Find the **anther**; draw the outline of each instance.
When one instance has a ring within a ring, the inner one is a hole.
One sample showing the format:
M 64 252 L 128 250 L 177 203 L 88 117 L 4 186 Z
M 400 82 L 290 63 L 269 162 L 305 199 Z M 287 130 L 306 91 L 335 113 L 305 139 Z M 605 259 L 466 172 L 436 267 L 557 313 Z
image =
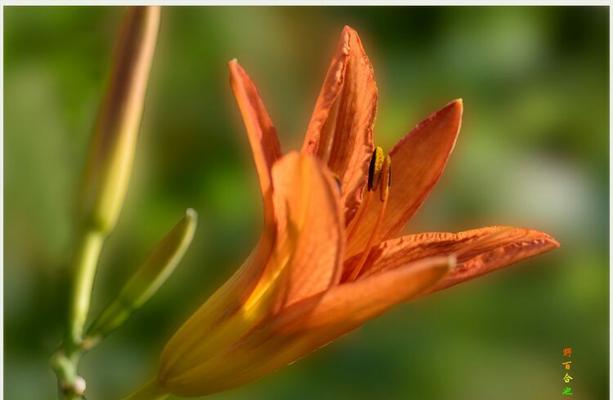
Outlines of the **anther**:
M 361 257 L 351 273 L 349 280 L 351 281 L 357 279 L 373 247 L 378 243 L 379 237 L 379 231 L 386 211 L 391 185 L 391 157 L 388 155 L 383 157 L 382 149 L 379 155 L 377 151 L 381 147 L 377 147 L 371 160 L 371 168 L 369 172 L 375 170 L 377 177 L 372 180 L 377 183 L 371 187 L 371 176 L 375 178 L 375 174 L 369 174 L 369 192 L 379 188 L 379 198 L 381 202 L 378 215 Z M 378 162 L 380 167 L 375 167 Z
M 377 146 L 373 152 L 370 163 L 369 167 L 368 184 L 368 190 L 371 191 L 375 189 L 379 183 L 385 159 L 383 150 L 381 147 Z
M 342 193 L 342 182 L 338 174 L 334 173 L 333 176 L 334 179 L 336 183 L 338 191 L 341 193 Z
M 384 161 L 384 154 L 383 150 L 380 146 L 376 146 L 372 154 L 368 171 L 367 190 L 364 191 L 362 201 L 356 213 L 349 224 L 347 232 L 349 237 L 353 234 L 362 216 L 370 201 L 371 193 L 376 187 L 379 180 Z

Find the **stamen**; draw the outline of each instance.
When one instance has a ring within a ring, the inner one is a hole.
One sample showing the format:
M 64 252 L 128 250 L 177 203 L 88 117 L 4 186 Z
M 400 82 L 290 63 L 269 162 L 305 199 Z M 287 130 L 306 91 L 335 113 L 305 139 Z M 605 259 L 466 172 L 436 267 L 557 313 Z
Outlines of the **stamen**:
M 379 175 L 378 186 L 380 193 L 379 199 L 382 203 L 375 223 L 371 235 L 368 240 L 364 251 L 357 264 L 353 269 L 349 278 L 349 282 L 357 279 L 375 243 L 377 243 L 381 224 L 387 207 L 391 183 L 391 158 L 388 154 L 382 163 Z
M 347 229 L 347 237 L 351 237 L 365 210 L 368 206 L 371 197 L 370 192 L 374 190 L 379 181 L 384 162 L 384 154 L 383 149 L 378 145 L 374 150 L 370 161 L 368 177 L 367 189 L 364 193 L 362 201 L 356 213 L 353 217 Z
M 334 173 L 333 172 L 333 177 L 337 185 L 338 192 L 339 191 L 342 195 L 342 182 L 338 174 Z
M 381 147 L 377 146 L 373 152 L 369 168 L 368 183 L 368 190 L 372 191 L 378 185 L 382 170 L 384 162 L 384 153 Z

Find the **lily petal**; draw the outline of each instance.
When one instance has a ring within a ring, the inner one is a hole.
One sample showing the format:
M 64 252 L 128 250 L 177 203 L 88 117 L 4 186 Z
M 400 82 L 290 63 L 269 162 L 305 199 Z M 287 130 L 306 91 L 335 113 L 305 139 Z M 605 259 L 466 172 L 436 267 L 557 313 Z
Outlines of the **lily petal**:
M 289 269 L 283 286 L 283 298 L 276 308 L 285 307 L 299 300 L 327 290 L 330 286 L 339 282 L 342 270 L 344 240 L 344 224 L 340 200 L 340 192 L 334 178 L 323 164 L 313 156 L 291 152 L 275 164 L 272 171 L 274 186 L 273 201 L 277 218 L 279 237 L 278 248 L 286 251 L 289 258 Z M 291 245 L 284 248 L 283 237 L 295 238 Z
M 272 198 L 272 181 L 271 172 L 273 163 L 281 157 L 281 153 L 276 130 L 253 82 L 236 60 L 231 60 L 228 65 L 230 73 L 230 82 L 246 128 L 264 200 L 265 227 L 258 244 L 242 267 L 197 310 L 184 324 L 169 341 L 162 355 L 164 369 L 159 376 L 172 375 L 172 369 L 181 369 L 182 361 L 200 339 L 199 335 L 192 335 L 194 329 L 210 330 L 225 323 L 240 310 L 243 304 L 254 289 L 271 258 L 276 241 L 276 226 Z
M 264 200 L 265 210 L 265 218 L 271 218 L 270 200 L 271 178 L 271 168 L 275 161 L 281 157 L 281 151 L 276 130 L 255 85 L 236 59 L 229 61 L 230 80 L 231 86 L 242 116 L 243 121 L 246 128 Z
M 455 100 L 450 103 L 421 122 L 390 151 L 392 162 L 393 179 L 386 212 L 381 223 L 380 235 L 382 240 L 392 237 L 402 230 L 405 225 L 418 209 L 439 179 L 455 144 L 460 127 L 463 107 L 462 100 Z M 371 201 L 365 209 L 360 222 L 349 240 L 347 253 L 348 257 L 361 252 L 368 241 L 379 214 L 382 203 L 377 201 Z
M 346 207 L 345 212 L 347 220 L 351 219 L 361 202 L 362 190 L 368 174 L 368 166 L 373 149 L 372 135 L 377 103 L 378 92 L 372 66 L 363 48 L 358 33 L 347 25 L 342 32 L 336 53 L 329 68 L 308 126 L 302 151 L 317 156 L 326 162 L 331 171 L 339 177 L 343 188 L 343 201 Z
M 242 305 L 255 286 L 269 261 L 276 241 L 276 225 L 272 208 L 272 184 L 271 171 L 273 163 L 282 155 L 275 129 L 254 84 L 246 73 L 236 60 L 229 61 L 230 81 L 246 127 L 262 190 L 265 195 L 265 212 L 270 212 L 260 239 L 248 258 L 238 271 L 202 305 L 198 311 L 179 330 L 175 336 L 182 337 L 181 331 L 188 330 L 189 325 L 208 326 L 221 323 L 222 319 L 236 312 Z M 179 344 L 172 346 L 173 338 L 166 347 L 174 347 L 174 355 L 181 356 L 181 352 L 176 350 Z M 190 348 L 190 342 L 183 340 L 180 347 L 186 349 Z
M 275 187 L 273 197 L 277 222 L 274 249 L 266 261 L 266 265 L 249 263 L 188 320 L 164 349 L 159 377 L 160 382 L 174 393 L 182 393 L 189 376 L 203 374 L 209 376 L 214 373 L 208 366 L 218 355 L 231 348 L 262 321 L 282 308 L 300 300 L 323 292 L 339 281 L 343 259 L 344 229 L 338 187 L 328 170 L 315 157 L 294 152 L 283 157 L 272 167 L 272 181 Z M 265 259 L 256 256 L 255 261 Z
M 457 257 L 457 267 L 427 292 L 439 290 L 479 276 L 524 259 L 550 250 L 559 247 L 559 243 L 546 233 L 529 229 L 504 226 L 493 226 L 456 233 L 426 233 L 406 236 L 384 242 L 376 249 L 372 251 L 367 262 L 370 266 L 364 273 L 364 279 L 372 274 L 377 275 L 385 271 L 392 270 L 414 262 L 419 259 L 452 254 Z
M 208 394 L 237 386 L 259 378 L 301 358 L 385 311 L 397 303 L 408 300 L 418 295 L 441 279 L 449 269 L 450 257 L 435 257 L 408 265 L 403 268 L 383 273 L 367 279 L 337 286 L 322 294 L 316 295 L 284 310 L 269 320 L 265 320 L 247 336 L 226 353 L 216 354 L 215 358 L 208 360 L 206 369 L 194 370 L 178 379 L 172 387 L 173 392 L 181 395 Z
M 186 368 L 190 361 L 189 356 L 197 345 L 202 342 L 208 333 L 214 332 L 220 327 L 227 324 L 229 320 L 239 314 L 242 306 L 258 282 L 271 257 L 275 241 L 275 226 L 266 227 L 259 241 L 244 264 L 233 274 L 231 278 L 212 295 L 198 309 L 177 331 L 165 346 L 161 355 L 161 366 L 158 379 L 163 382 Z
M 286 310 L 276 323 L 280 326 L 280 330 L 286 333 L 302 331 L 333 328 L 334 332 L 350 330 L 379 315 L 398 303 L 412 299 L 431 287 L 443 278 L 455 264 L 454 256 L 436 256 L 408 263 L 399 268 L 382 272 L 356 281 L 336 286 L 325 293 L 321 299 L 313 298 Z M 314 307 L 308 306 L 308 301 L 317 303 Z M 301 315 L 300 319 L 292 314 Z

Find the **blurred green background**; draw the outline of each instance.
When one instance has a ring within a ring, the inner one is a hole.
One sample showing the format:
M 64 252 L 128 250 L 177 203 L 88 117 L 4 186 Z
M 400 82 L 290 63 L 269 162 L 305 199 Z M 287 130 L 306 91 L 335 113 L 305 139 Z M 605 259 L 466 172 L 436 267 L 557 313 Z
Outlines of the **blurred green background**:
M 604 7 L 481 8 L 473 7 L 373 7 L 304 8 L 182 7 L 165 9 L 131 187 L 118 227 L 104 249 L 94 294 L 93 313 L 105 305 L 155 241 L 192 206 L 200 213 L 200 227 L 185 260 L 161 291 L 121 329 L 82 360 L 82 372 L 88 381 L 88 399 L 113 399 L 126 394 L 154 371 L 161 347 L 182 321 L 241 264 L 256 240 L 261 226 L 261 203 L 247 142 L 228 83 L 226 62 L 236 56 L 257 83 L 279 131 L 285 150 L 298 147 L 342 25 L 349 24 L 359 31 L 373 63 L 380 90 L 380 105 L 375 129 L 377 141 L 388 149 L 421 119 L 453 98 L 464 98 L 465 112 L 462 133 L 444 176 L 408 231 L 456 231 L 488 224 L 512 224 L 550 231 L 562 244 L 561 249 L 514 267 L 398 308 L 312 356 L 254 384 L 210 398 L 215 399 L 539 399 L 559 399 L 563 388 L 562 347 L 573 347 L 572 386 L 576 399 L 604 399 L 608 393 L 608 9 Z M 4 271 L 5 395 L 7 399 L 53 399 L 56 383 L 46 361 L 61 338 L 64 290 L 71 247 L 71 207 L 97 108 L 109 70 L 110 52 L 123 9 L 108 7 L 4 7 L 4 45 Z

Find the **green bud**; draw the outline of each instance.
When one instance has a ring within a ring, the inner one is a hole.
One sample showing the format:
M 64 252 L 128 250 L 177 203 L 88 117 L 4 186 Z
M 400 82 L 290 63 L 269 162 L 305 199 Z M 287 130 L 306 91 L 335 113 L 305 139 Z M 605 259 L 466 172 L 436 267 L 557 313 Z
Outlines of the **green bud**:
M 155 49 L 160 17 L 160 7 L 130 7 L 125 17 L 116 45 L 110 79 L 97 119 L 94 135 L 90 147 L 82 188 L 82 213 L 88 226 L 102 233 L 108 232 L 114 227 L 126 193 L 131 172 L 149 73 Z
M 192 240 L 197 224 L 197 213 L 192 209 L 187 209 L 186 214 L 156 246 L 147 259 L 124 286 L 116 298 L 100 315 L 93 323 L 84 342 L 84 347 L 91 347 L 110 332 L 125 322 L 134 310 L 142 306 L 157 291 L 170 275 L 184 255 Z

